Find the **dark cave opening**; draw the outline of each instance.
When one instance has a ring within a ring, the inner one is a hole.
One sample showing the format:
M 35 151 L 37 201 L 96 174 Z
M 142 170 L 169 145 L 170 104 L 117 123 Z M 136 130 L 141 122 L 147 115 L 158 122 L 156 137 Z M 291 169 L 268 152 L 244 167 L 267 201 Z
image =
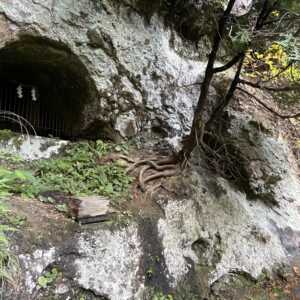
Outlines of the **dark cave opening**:
M 94 89 L 85 67 L 79 59 L 63 44 L 42 38 L 30 37 L 25 37 L 20 40 L 9 44 L 0 50 L 0 129 L 10 129 L 14 131 L 21 131 L 19 124 L 11 119 L 12 112 L 24 118 L 31 123 L 38 135 L 45 136 L 52 136 L 62 138 L 73 139 L 80 135 L 84 128 L 84 108 L 86 104 L 93 99 L 93 95 Z

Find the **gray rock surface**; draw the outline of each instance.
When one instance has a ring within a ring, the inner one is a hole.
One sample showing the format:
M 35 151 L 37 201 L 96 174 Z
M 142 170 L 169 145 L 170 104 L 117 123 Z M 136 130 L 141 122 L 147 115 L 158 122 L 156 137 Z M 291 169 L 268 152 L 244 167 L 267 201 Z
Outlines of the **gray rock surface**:
M 190 85 L 199 81 L 204 70 L 205 63 L 195 59 L 196 52 L 188 55 L 183 53 L 186 48 L 176 32 L 166 27 L 163 20 L 155 13 L 149 22 L 133 8 L 131 3 L 105 0 L 99 1 L 84 0 L 79 2 L 74 0 L 52 1 L 15 0 L 0 2 L 0 14 L 1 18 L 0 27 L 1 40 L 0 45 L 0 59 L 6 48 L 14 41 L 21 41 L 25 48 L 26 42 L 24 37 L 32 36 L 34 42 L 47 49 L 47 44 L 40 38 L 46 38 L 48 42 L 56 42 L 60 46 L 77 57 L 78 62 L 69 62 L 70 65 L 82 63 L 87 72 L 80 71 L 81 81 L 87 80 L 91 90 L 95 89 L 95 92 L 88 94 L 82 118 L 81 129 L 86 129 L 100 123 L 104 132 L 108 132 L 108 128 L 115 128 L 114 133 L 109 132 L 110 138 L 114 135 L 131 136 L 142 130 L 146 131 L 154 127 L 164 127 L 170 137 L 186 133 L 191 123 L 193 109 L 199 94 L 199 85 Z M 22 50 L 15 54 L 18 59 L 22 59 Z M 35 58 L 29 58 L 32 64 L 40 63 Z M 64 60 L 68 65 L 69 54 L 65 53 Z M 38 52 L 35 57 L 41 56 L 43 52 Z M 135 117 L 135 124 L 130 120 Z
M 210 291 L 216 288 L 230 276 L 245 276 L 257 279 L 264 271 L 271 272 L 283 263 L 289 264 L 299 253 L 300 231 L 300 182 L 296 172 L 294 159 L 287 142 L 266 129 L 261 131 L 254 116 L 231 110 L 224 132 L 242 158 L 241 163 L 247 177 L 247 190 L 209 171 L 195 150 L 191 171 L 169 181 L 168 192 L 162 192 L 154 198 L 159 213 L 146 217 L 146 211 L 125 220 L 117 219 L 109 223 L 81 226 L 56 214 L 50 213 L 50 208 L 42 205 L 34 215 L 27 209 L 28 203 L 20 203 L 29 222 L 13 241 L 13 249 L 19 257 L 21 267 L 19 289 L 14 292 L 8 291 L 6 299 L 80 299 L 83 293 L 89 299 L 136 300 L 152 299 L 156 293 L 176 295 L 178 299 L 196 299 L 211 296 Z M 199 85 L 192 84 L 200 81 L 205 65 L 174 31 L 164 25 L 164 20 L 154 11 L 148 19 L 142 13 L 145 1 L 39 0 L 1 0 L 0 5 L 0 62 L 7 58 L 22 61 L 24 54 L 27 62 L 41 64 L 43 59 L 54 68 L 63 67 L 78 80 L 84 83 L 82 96 L 83 110 L 77 123 L 82 131 L 95 127 L 111 137 L 132 137 L 142 131 L 153 130 L 165 137 L 177 147 L 181 136 L 188 130 L 192 120 L 193 109 L 199 94 Z M 38 285 L 38 278 L 54 266 L 59 270 L 61 275 L 44 289 Z M 212 103 L 216 93 L 212 89 L 210 99 Z M 193 5 L 197 3 L 201 9 L 202 1 L 192 1 Z M 38 223 L 30 226 L 30 222 L 36 218 Z M 53 59 L 58 55 L 60 63 Z
M 138 235 L 138 227 L 132 223 L 129 227 L 114 231 L 104 230 L 98 230 L 93 233 L 89 232 L 84 233 L 79 237 L 78 244 L 79 257 L 75 260 L 74 264 L 77 271 L 77 274 L 75 279 L 82 288 L 93 291 L 96 295 L 105 296 L 112 300 L 125 299 L 123 300 L 132 299 L 142 287 L 139 281 L 138 271 L 142 252 Z
M 281 202 L 280 196 L 287 200 L 291 191 L 295 191 L 293 187 L 287 188 L 293 182 L 296 176 L 295 172 L 291 165 L 296 164 L 292 158 L 287 141 L 280 138 L 273 134 L 262 126 L 259 121 L 255 120 L 251 115 L 247 115 L 236 112 L 230 112 L 231 123 L 228 130 L 228 134 L 237 149 L 243 158 L 245 168 L 249 178 L 249 186 L 252 193 L 256 196 L 264 198 L 268 201 L 276 203 Z M 284 193 L 277 191 L 277 186 L 287 191 Z
M 45 158 L 45 159 L 49 158 L 53 155 L 57 154 L 69 143 L 66 141 L 57 139 L 35 136 L 27 136 L 23 135 L 13 134 L 15 136 L 7 140 L 0 140 L 0 151 L 5 151 L 16 154 L 22 158 L 22 159 L 30 161 Z
M 274 135 L 263 133 L 254 128 L 244 131 L 257 120 L 252 116 L 231 111 L 233 115 L 228 127 L 228 132 L 236 137 L 236 146 L 248 150 L 258 156 L 262 171 L 268 170 L 268 175 L 276 174 L 276 179 L 269 185 L 266 176 L 258 177 L 250 166 L 248 172 L 251 186 L 264 188 L 267 184 L 269 192 L 276 198 L 276 204 L 265 201 L 263 192 L 250 196 L 231 182 L 209 171 L 202 163 L 197 153 L 193 154 L 193 166 L 191 170 L 170 183 L 169 187 L 174 193 L 160 192 L 155 199 L 162 213 L 152 215 L 150 219 L 143 213 L 133 218 L 115 220 L 112 224 L 100 224 L 83 226 L 76 229 L 76 235 L 69 235 L 61 242 L 51 242 L 52 237 L 46 237 L 51 247 L 33 249 L 33 253 L 20 253 L 24 286 L 27 295 L 38 288 L 36 284 L 37 278 L 53 265 L 57 266 L 67 281 L 62 281 L 67 295 L 76 295 L 76 289 L 80 288 L 87 292 L 92 291 L 93 297 L 88 299 L 136 299 L 151 299 L 158 290 L 167 295 L 177 295 L 178 299 L 195 299 L 192 297 L 213 297 L 211 291 L 220 292 L 229 281 L 238 282 L 247 278 L 258 279 L 262 273 L 271 274 L 279 269 L 283 264 L 288 265 L 299 259 L 300 225 L 300 181 L 293 166 L 293 158 L 286 141 L 277 139 Z M 61 281 L 49 288 L 57 297 Z M 256 145 L 248 146 L 253 142 L 250 133 L 259 135 Z M 247 134 L 239 135 L 236 128 Z M 43 296 L 44 290 L 37 289 Z

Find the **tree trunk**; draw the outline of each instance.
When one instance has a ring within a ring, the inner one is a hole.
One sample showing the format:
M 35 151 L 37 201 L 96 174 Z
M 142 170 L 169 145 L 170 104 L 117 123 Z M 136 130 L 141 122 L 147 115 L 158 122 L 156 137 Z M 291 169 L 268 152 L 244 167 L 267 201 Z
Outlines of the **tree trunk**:
M 227 23 L 236 0 L 230 0 L 227 7 L 218 23 L 218 27 L 215 34 L 211 53 L 210 53 L 203 82 L 201 86 L 201 90 L 198 102 L 196 108 L 192 125 L 191 131 L 189 135 L 183 142 L 183 149 L 180 154 L 181 159 L 189 158 L 191 153 L 198 143 L 203 141 L 202 140 L 205 125 L 205 121 L 202 117 L 208 102 L 208 98 L 209 90 L 214 73 L 214 64 L 216 60 L 220 45 L 225 33 Z

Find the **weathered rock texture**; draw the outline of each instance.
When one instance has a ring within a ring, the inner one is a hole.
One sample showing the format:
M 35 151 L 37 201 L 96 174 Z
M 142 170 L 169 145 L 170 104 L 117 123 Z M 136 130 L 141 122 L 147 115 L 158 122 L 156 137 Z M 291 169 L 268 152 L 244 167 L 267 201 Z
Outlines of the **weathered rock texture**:
M 280 271 L 283 265 L 299 265 L 300 219 L 300 181 L 296 173 L 294 159 L 287 143 L 271 131 L 263 131 L 255 114 L 247 114 L 230 110 L 226 132 L 235 142 L 235 147 L 243 153 L 251 192 L 246 192 L 232 182 L 220 177 L 207 169 L 201 157 L 195 152 L 193 156 L 193 167 L 185 175 L 171 180 L 168 185 L 169 192 L 162 192 L 154 197 L 162 213 L 148 215 L 144 212 L 136 217 L 127 218 L 121 217 L 111 224 L 88 225 L 81 227 L 71 223 L 67 226 L 59 217 L 41 213 L 46 209 L 39 208 L 41 223 L 49 224 L 46 229 L 38 229 L 36 237 L 32 236 L 27 242 L 30 226 L 26 226 L 19 240 L 15 243 L 14 248 L 19 257 L 22 268 L 19 286 L 23 287 L 17 295 L 31 299 L 34 292 L 38 299 L 47 299 L 51 294 L 54 299 L 64 299 L 68 297 L 76 297 L 82 293 L 93 299 L 129 300 L 152 299 L 155 294 L 160 293 L 173 295 L 175 299 L 244 299 L 240 296 L 225 298 L 226 286 L 233 282 L 243 285 L 257 279 L 262 275 Z M 55 265 L 63 275 L 46 289 L 41 289 L 37 283 L 38 278 Z M 35 246 L 24 247 L 24 242 Z M 15 299 L 15 294 L 6 299 Z M 253 136 L 259 142 L 253 143 Z M 257 165 L 253 170 L 252 162 Z M 50 227 L 55 222 L 55 228 Z
M 28 223 L 14 240 L 13 249 L 19 257 L 21 269 L 16 288 L 6 290 L 6 299 L 81 299 L 82 295 L 89 299 L 134 300 L 149 300 L 160 293 L 173 295 L 174 299 L 227 299 L 223 294 L 224 284 L 233 278 L 256 279 L 265 271 L 270 272 L 282 264 L 294 261 L 299 253 L 300 229 L 300 183 L 295 170 L 296 164 L 287 142 L 276 133 L 262 126 L 254 115 L 229 110 L 224 133 L 242 159 L 238 164 L 243 170 L 245 189 L 207 170 L 205 161 L 195 152 L 191 170 L 178 178 L 171 179 L 168 189 L 155 197 L 160 213 L 145 217 L 146 213 L 127 219 L 121 218 L 110 224 L 79 226 L 56 213 L 49 213 L 49 208 L 33 201 L 12 203 L 17 212 L 28 217 Z M 147 7 L 148 1 L 36 0 L 1 0 L 0 5 L 0 63 L 7 59 L 12 63 L 14 56 L 18 62 L 26 61 L 26 66 L 36 63 L 41 67 L 34 69 L 36 76 L 42 70 L 51 78 L 60 69 L 60 81 L 66 76 L 67 87 L 81 81 L 81 91 L 73 105 L 77 107 L 78 133 L 97 131 L 97 135 L 129 137 L 149 128 L 165 137 L 182 136 L 189 128 L 192 118 L 193 108 L 199 93 L 199 85 L 189 85 L 200 81 L 205 63 L 199 60 L 189 44 L 185 44 L 174 31 L 164 25 L 164 20 L 156 14 L 158 0 Z M 38 279 L 55 266 L 61 274 L 44 290 L 38 284 Z M 76 94 L 71 88 L 67 94 L 69 100 Z M 46 79 L 38 84 L 51 88 Z M 202 1 L 198 1 L 197 9 L 201 10 Z M 37 50 L 34 56 L 29 50 Z
M 151 129 L 165 136 L 181 135 L 187 131 L 191 123 L 193 108 L 199 94 L 199 85 L 189 85 L 200 81 L 200 76 L 203 72 L 204 63 L 200 61 L 192 46 L 185 47 L 183 42 L 175 31 L 165 26 L 163 19 L 154 12 L 152 17 L 147 17 L 143 9 L 142 1 L 100 1 L 84 0 L 79 2 L 74 0 L 52 1 L 13 0 L 0 2 L 0 61 L 3 63 L 8 61 L 26 64 L 28 74 L 43 71 L 54 84 L 53 72 L 60 76 L 55 84 L 66 90 L 67 104 L 67 108 L 74 110 L 76 127 L 75 133 L 79 134 L 86 131 L 100 136 L 105 135 L 111 137 L 131 137 L 141 131 Z M 70 90 L 69 85 L 73 85 L 76 90 Z M 46 84 L 38 80 L 37 85 Z M 47 86 L 51 91 L 51 82 Z M 151 6 L 147 5 L 149 14 Z

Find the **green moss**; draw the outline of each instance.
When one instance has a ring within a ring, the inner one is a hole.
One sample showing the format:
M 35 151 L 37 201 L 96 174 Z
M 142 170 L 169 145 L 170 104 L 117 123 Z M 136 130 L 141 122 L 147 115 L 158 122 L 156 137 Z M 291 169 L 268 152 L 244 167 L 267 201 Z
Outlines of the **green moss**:
M 14 138 L 16 134 L 10 130 L 6 129 L 2 129 L 4 130 L 0 130 L 0 141 L 2 141 L 6 142 L 13 138 L 13 136 Z

